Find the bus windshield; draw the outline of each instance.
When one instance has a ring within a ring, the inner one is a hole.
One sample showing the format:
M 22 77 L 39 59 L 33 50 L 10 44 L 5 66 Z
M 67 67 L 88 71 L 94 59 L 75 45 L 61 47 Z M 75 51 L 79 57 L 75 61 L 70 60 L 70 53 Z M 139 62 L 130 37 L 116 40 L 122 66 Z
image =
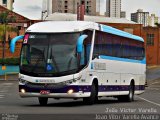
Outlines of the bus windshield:
M 50 34 L 44 33 L 45 34 L 32 33 L 28 33 L 24 36 L 29 36 L 26 38 L 24 38 L 21 54 L 20 68 L 20 72 L 23 74 L 34 76 L 45 76 L 52 77 L 50 76 L 57 77 L 59 76 L 73 74 L 77 72 L 79 68 L 78 67 L 78 60 L 76 54 L 76 46 L 77 40 L 80 35 L 80 33 L 54 33 Z

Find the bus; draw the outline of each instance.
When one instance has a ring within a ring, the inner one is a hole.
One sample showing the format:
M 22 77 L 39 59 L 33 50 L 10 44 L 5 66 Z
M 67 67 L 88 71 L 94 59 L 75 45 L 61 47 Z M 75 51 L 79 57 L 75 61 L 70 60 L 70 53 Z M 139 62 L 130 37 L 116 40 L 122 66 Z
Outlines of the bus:
M 48 101 L 48 98 L 53 98 L 57 99 L 64 98 L 68 98 L 75 99 L 82 98 L 85 104 L 93 104 L 101 97 L 114 97 L 121 101 L 127 101 L 129 102 L 134 101 L 134 95 L 137 95 L 143 93 L 145 89 L 146 65 L 146 61 L 144 45 L 144 41 L 141 37 L 119 30 L 115 28 L 97 23 L 84 21 L 48 21 L 46 22 L 42 22 L 31 25 L 26 31 L 25 35 L 15 37 L 11 42 L 11 52 L 14 52 L 16 41 L 23 39 L 23 42 L 20 55 L 20 62 L 19 85 L 19 93 L 21 97 L 37 97 L 40 105 L 47 105 Z

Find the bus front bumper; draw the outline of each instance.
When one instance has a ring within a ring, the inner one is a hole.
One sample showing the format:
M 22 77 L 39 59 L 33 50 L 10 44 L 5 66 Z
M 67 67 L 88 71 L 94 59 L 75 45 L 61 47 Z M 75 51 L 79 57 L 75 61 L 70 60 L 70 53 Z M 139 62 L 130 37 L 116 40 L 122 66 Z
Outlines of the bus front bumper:
M 84 93 L 74 93 L 70 94 L 66 93 L 52 93 L 45 95 L 43 95 L 39 93 L 23 93 L 21 92 L 19 93 L 20 97 L 24 98 L 27 97 L 40 97 L 55 98 L 81 98 L 90 96 L 90 92 Z
M 90 95 L 90 86 L 84 86 L 74 85 L 59 87 L 60 88 L 50 87 L 35 86 L 19 85 L 19 93 L 20 97 L 40 97 L 57 98 L 76 98 L 89 97 Z M 43 91 L 45 92 L 49 92 L 47 93 L 43 93 Z

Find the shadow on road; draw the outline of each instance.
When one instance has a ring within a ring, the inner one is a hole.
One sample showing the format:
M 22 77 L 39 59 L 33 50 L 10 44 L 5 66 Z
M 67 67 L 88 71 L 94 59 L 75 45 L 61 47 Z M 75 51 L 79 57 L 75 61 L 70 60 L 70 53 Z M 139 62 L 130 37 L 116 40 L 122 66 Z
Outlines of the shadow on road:
M 39 104 L 29 105 L 25 105 L 25 107 L 73 107 L 86 106 L 90 106 L 92 105 L 88 105 L 86 104 L 81 100 L 82 101 L 78 100 L 77 101 L 73 101 L 63 102 L 60 101 L 57 103 L 58 102 L 54 103 L 49 103 L 45 106 L 40 106 Z M 97 105 L 101 105 L 104 104 L 104 105 L 108 104 L 112 105 L 113 103 L 113 105 L 118 104 L 125 103 L 123 104 L 128 103 L 130 102 L 123 102 L 116 100 L 118 99 L 111 100 L 107 100 L 103 99 L 101 100 L 97 100 L 99 101 L 92 106 Z M 138 102 L 138 100 L 136 100 L 133 102 Z

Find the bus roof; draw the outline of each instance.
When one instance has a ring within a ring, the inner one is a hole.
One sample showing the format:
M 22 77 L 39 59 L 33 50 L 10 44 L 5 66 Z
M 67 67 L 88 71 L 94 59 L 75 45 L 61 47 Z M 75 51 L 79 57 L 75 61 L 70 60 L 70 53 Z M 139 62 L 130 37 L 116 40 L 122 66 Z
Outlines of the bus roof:
M 144 42 L 143 38 L 140 37 L 117 29 L 112 27 L 96 23 L 92 22 L 82 21 L 47 21 L 45 22 L 40 22 L 32 25 L 28 28 L 26 32 L 41 33 L 55 33 L 72 32 L 77 32 L 89 29 L 91 30 L 93 29 L 112 34 L 124 37 L 136 40 Z

